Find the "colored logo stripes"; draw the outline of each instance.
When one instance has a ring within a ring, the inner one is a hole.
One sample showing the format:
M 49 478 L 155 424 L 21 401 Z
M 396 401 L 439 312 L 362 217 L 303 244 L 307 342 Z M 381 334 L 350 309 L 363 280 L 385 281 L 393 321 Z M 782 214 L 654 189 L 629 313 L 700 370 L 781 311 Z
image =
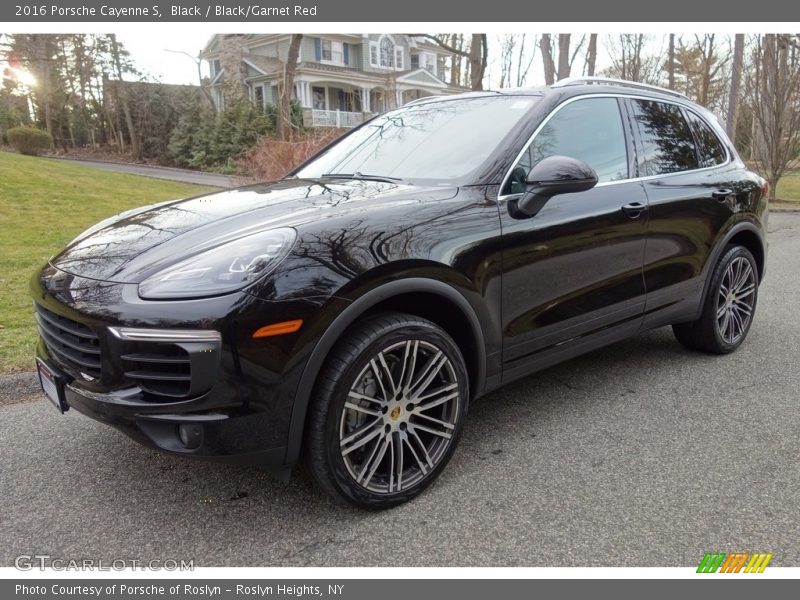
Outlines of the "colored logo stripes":
M 773 557 L 773 553 L 750 553 L 746 552 L 726 553 L 706 553 L 699 565 L 696 572 L 699 573 L 737 573 L 741 572 L 748 573 L 763 573 Z

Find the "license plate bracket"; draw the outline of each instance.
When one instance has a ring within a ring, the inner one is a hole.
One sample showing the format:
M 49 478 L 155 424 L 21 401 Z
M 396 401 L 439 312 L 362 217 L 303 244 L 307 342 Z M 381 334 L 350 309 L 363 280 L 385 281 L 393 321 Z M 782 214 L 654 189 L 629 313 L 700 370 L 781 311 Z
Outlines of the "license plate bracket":
M 36 363 L 40 384 L 45 395 L 54 405 L 62 415 L 69 409 L 66 399 L 65 390 L 65 378 L 41 359 L 37 357 Z

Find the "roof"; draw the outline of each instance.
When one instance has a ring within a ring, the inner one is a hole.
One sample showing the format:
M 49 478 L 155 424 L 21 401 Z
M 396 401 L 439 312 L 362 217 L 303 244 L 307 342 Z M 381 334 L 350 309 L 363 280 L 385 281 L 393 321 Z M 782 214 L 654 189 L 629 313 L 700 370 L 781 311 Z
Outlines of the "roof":
M 271 57 L 255 54 L 244 54 L 241 60 L 266 75 L 277 73 L 283 71 L 283 62 L 275 57 Z

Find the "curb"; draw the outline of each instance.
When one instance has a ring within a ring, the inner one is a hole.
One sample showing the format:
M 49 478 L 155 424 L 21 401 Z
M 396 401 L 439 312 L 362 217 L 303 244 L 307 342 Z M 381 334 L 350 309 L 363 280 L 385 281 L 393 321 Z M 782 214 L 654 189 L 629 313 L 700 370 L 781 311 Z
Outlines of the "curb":
M 36 373 L 32 371 L 24 371 L 22 372 L 16 372 L 0 375 L 0 406 L 20 403 L 29 400 L 39 399 L 41 392 L 41 388 Z

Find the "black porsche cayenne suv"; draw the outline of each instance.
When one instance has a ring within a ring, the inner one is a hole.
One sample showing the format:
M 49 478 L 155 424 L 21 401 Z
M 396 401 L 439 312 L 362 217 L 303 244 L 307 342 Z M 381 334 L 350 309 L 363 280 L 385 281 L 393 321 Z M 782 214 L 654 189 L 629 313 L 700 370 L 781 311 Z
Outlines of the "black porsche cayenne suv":
M 70 408 L 118 428 L 146 445 L 175 454 L 257 464 L 284 478 L 302 455 L 319 485 L 335 497 L 366 507 L 389 507 L 414 497 L 436 478 L 455 451 L 470 401 L 512 380 L 650 328 L 671 325 L 681 344 L 704 352 L 727 353 L 739 347 L 750 329 L 765 265 L 766 181 L 747 169 L 714 118 L 704 109 L 665 89 L 595 78 L 563 81 L 547 89 L 476 93 L 418 100 L 369 121 L 333 143 L 282 180 L 135 209 L 99 223 L 74 240 L 33 278 L 31 288 L 40 335 L 37 362 L 44 390 L 62 412 Z

